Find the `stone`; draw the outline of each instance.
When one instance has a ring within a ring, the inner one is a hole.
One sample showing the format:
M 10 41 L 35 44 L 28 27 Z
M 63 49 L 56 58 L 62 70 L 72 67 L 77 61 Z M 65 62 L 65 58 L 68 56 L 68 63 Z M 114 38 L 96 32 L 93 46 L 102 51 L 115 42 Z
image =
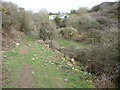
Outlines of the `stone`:
M 69 79 L 64 79 L 64 82 L 67 82 L 68 80 Z

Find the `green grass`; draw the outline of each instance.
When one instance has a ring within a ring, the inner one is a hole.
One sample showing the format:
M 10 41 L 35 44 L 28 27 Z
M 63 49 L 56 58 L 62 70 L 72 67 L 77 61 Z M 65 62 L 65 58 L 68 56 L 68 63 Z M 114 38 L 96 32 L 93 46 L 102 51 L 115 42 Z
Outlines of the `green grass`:
M 48 48 L 44 48 L 44 45 L 36 43 L 35 44 L 35 40 L 34 36 L 30 37 L 31 36 L 27 36 L 23 37 L 19 42 L 20 42 L 20 46 L 16 46 L 15 48 L 11 48 L 9 51 L 2 53 L 8 57 L 6 59 L 5 57 L 3 64 L 5 65 L 2 67 L 8 70 L 7 73 L 5 70 L 4 73 L 5 73 L 3 77 L 9 77 L 7 81 L 9 81 L 10 82 L 4 85 L 3 84 L 3 88 L 13 88 L 17 87 L 15 83 L 18 82 L 21 77 L 20 78 L 19 72 L 22 68 L 22 64 L 25 63 L 29 64 L 31 68 L 31 75 L 33 79 L 34 84 L 34 88 L 91 88 L 93 87 L 92 83 L 86 80 L 86 79 L 84 78 L 89 77 L 89 81 L 91 76 L 92 75 L 85 74 L 81 71 L 80 70 L 78 71 L 72 70 L 73 67 L 76 68 L 81 69 L 77 66 L 70 67 L 66 64 L 71 62 L 66 62 L 65 58 L 63 57 L 61 53 L 57 53 L 52 51 L 52 50 Z M 27 53 L 23 54 L 20 53 L 20 49 L 24 47 L 26 44 L 29 48 Z M 59 65 L 55 65 L 54 62 L 59 63 Z M 64 82 L 64 79 L 68 79 L 68 81 L 66 82 Z M 81 76 L 83 76 L 83 79 L 78 78 Z M 37 59 L 33 60 L 32 60 L 32 58 L 36 58 Z M 62 67 L 65 67 L 63 70 Z M 70 73 L 66 73 L 66 71 L 68 72 Z M 36 56 L 33 55 L 36 54 Z M 39 57 L 37 58 L 35 57 Z M 35 73 L 32 73 L 33 72 Z
M 87 45 L 83 43 L 76 43 L 76 42 L 64 39 L 60 39 L 56 40 L 60 45 L 66 47 L 70 47 L 75 46 L 73 47 L 80 46 L 84 48 L 90 48 L 92 46 L 88 45 Z

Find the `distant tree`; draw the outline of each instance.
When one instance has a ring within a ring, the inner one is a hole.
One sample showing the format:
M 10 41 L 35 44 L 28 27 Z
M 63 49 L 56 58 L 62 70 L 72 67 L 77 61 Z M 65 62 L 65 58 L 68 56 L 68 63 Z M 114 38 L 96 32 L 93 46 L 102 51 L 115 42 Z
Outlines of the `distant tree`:
M 51 11 L 49 14 L 50 15 L 54 15 Z
M 88 9 L 86 8 L 78 8 L 80 9 L 76 10 L 76 14 L 81 15 L 88 13 Z
M 56 23 L 60 23 L 61 19 L 61 17 L 60 19 L 57 15 L 54 19 Z
M 60 27 L 61 17 L 60 19 L 57 15 L 54 19 L 55 22 L 58 27 Z
M 76 10 L 71 10 L 70 13 L 72 14 L 76 14 Z
M 64 18 L 65 19 L 69 16 L 65 15 Z

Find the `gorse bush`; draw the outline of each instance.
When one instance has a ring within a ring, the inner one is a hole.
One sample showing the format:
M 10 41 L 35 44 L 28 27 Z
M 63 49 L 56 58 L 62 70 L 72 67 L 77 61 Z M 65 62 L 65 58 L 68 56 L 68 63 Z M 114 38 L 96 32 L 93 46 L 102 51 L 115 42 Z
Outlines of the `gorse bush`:
M 76 10 L 76 14 L 80 15 L 84 15 L 84 14 L 88 13 L 88 9 L 86 8 L 78 8 L 80 9 Z
M 80 23 L 79 28 L 85 30 L 92 28 L 97 28 L 98 27 L 98 23 L 97 23 L 96 19 L 87 14 L 83 15 L 79 18 L 79 25 Z
M 64 27 L 66 28 L 61 28 L 60 32 L 58 33 L 62 35 L 62 37 L 66 38 L 67 39 L 73 39 L 71 38 L 77 34 L 77 30 L 75 28 L 69 27 Z
M 104 28 L 108 27 L 112 27 L 111 26 L 113 22 L 112 19 L 109 18 L 105 16 L 96 16 L 96 20 L 99 24 L 99 28 L 100 30 L 104 30 Z
M 75 59 L 76 61 L 80 63 L 79 65 L 83 67 L 83 66 L 85 67 L 81 69 L 84 70 L 85 70 L 89 72 L 89 73 L 93 73 L 95 75 L 99 78 L 101 78 L 101 81 L 97 82 L 97 83 L 109 81 L 109 85 L 107 82 L 105 85 L 105 87 L 111 87 L 111 83 L 117 78 L 116 73 L 118 74 L 119 69 L 117 68 L 118 66 L 119 61 L 118 54 L 119 56 L 118 47 L 118 32 L 117 28 L 112 28 L 110 29 L 105 31 L 95 30 L 90 30 L 85 33 L 86 32 L 81 33 L 81 35 L 78 35 L 80 39 L 82 36 L 84 40 L 82 42 L 84 41 L 86 44 L 86 39 L 89 38 L 91 38 L 88 40 L 92 42 L 89 42 L 92 44 L 90 48 L 76 47 L 65 48 L 61 48 L 61 52 L 62 52 L 70 57 Z M 106 80 L 102 82 L 104 75 L 108 77 L 104 79 Z M 95 82 L 95 84 L 97 80 L 96 78 Z M 96 87 L 100 87 L 102 86 L 98 86 Z
M 111 28 L 105 31 L 102 31 L 101 39 L 101 43 L 106 43 L 113 44 L 117 46 L 118 44 L 118 28 Z
M 69 15 L 71 16 L 67 19 L 66 24 L 68 26 L 70 26 L 74 28 L 78 29 L 79 22 L 78 21 L 79 17 L 76 15 Z
M 39 38 L 43 39 L 45 41 L 47 39 L 51 40 L 52 39 L 54 38 L 55 34 L 56 27 L 54 23 L 49 21 L 47 22 L 45 22 L 41 23 L 41 26 L 39 32 Z
M 3 30 L 7 30 L 8 33 L 11 29 L 12 31 L 12 28 L 17 29 L 15 30 L 21 31 L 27 34 L 30 33 L 31 29 L 32 18 L 29 12 L 24 10 L 24 8 L 20 8 L 16 5 L 12 3 L 8 2 L 2 2 L 2 22 Z
M 33 13 L 23 10 L 25 9 L 20 9 L 19 13 L 20 15 L 18 19 L 18 20 L 21 24 L 20 27 L 20 31 L 25 32 L 27 34 L 29 34 L 31 31 L 31 29 L 32 27 L 31 28 L 32 24 L 33 20 L 32 22 L 32 18 L 31 14 Z
M 71 15 L 67 20 L 67 26 L 71 26 L 75 28 L 79 31 L 82 31 L 87 30 L 93 28 L 98 28 L 98 23 L 95 18 L 94 18 L 87 14 L 85 14 L 80 16 L 76 15 Z
M 5 29 L 9 30 L 10 26 L 12 26 L 14 23 L 14 27 L 15 25 L 18 21 L 17 22 L 17 17 L 18 13 L 17 15 L 17 9 L 18 9 L 17 5 L 11 4 L 13 3 L 2 2 L 2 27 Z M 12 12 L 12 13 L 11 14 L 11 12 Z
M 47 10 L 46 9 L 43 9 L 39 10 L 39 12 L 35 14 L 34 13 L 33 21 L 34 19 L 34 24 L 36 28 L 37 33 L 39 33 L 38 37 L 41 39 L 45 40 L 44 41 L 48 39 L 50 40 L 54 38 L 56 35 L 56 30 L 55 32 L 56 28 L 56 24 L 52 21 L 49 20 L 49 14 Z
M 68 49 L 67 50 L 65 53 L 76 60 L 79 62 L 80 62 L 80 66 L 84 66 L 85 68 L 85 70 L 98 76 L 101 76 L 103 74 L 111 75 L 111 74 L 113 75 L 114 73 L 113 72 L 118 62 L 118 57 L 117 59 L 118 51 L 116 48 L 118 47 L 116 47 L 112 44 L 99 44 L 101 45 L 96 45 L 91 48 L 76 48 L 72 47 Z

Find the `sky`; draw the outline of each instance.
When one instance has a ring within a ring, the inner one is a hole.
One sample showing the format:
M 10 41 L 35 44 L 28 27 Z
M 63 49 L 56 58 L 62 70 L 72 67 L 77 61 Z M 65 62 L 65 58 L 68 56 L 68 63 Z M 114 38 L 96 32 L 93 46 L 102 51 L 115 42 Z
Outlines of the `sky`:
M 99 3 L 105 2 L 118 1 L 116 0 L 2 0 L 5 1 L 12 2 L 16 4 L 21 7 L 25 8 L 27 10 L 31 10 L 35 12 L 38 12 L 40 9 L 45 8 L 50 12 L 55 12 L 53 13 L 58 12 L 71 12 L 69 11 L 73 9 L 76 10 L 81 7 L 86 7 L 90 9 L 91 8 L 96 5 L 101 4 Z

